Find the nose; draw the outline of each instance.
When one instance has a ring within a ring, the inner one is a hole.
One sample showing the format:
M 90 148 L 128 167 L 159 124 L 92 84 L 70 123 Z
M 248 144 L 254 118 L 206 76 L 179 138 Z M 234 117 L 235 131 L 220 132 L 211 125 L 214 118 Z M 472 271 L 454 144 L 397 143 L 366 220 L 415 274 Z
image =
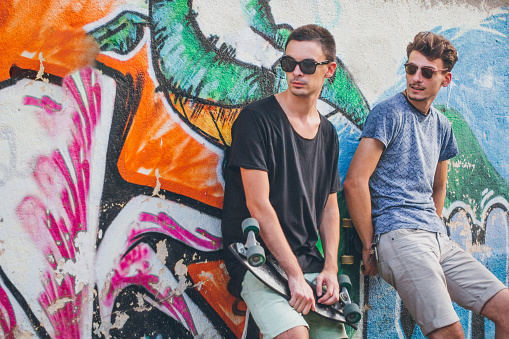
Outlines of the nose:
M 423 79 L 421 71 L 421 68 L 419 68 L 414 75 L 411 76 L 412 80 L 415 82 L 422 82 Z
M 294 76 L 301 76 L 305 74 L 301 71 L 300 67 L 301 66 L 297 64 L 295 67 L 295 68 L 293 72 Z

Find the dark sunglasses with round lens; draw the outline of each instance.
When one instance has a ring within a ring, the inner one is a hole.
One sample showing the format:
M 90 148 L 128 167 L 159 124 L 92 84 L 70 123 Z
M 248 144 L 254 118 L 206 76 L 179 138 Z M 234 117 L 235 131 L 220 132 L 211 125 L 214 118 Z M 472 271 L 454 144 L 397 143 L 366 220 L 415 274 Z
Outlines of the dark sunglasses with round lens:
M 445 71 L 449 70 L 447 69 L 436 69 L 432 67 L 426 66 L 424 66 L 420 67 L 414 64 L 412 63 L 407 63 L 404 65 L 405 67 L 406 74 L 410 75 L 414 75 L 417 71 L 420 68 L 422 76 L 427 79 L 431 79 L 436 72 Z
M 294 59 L 288 56 L 283 56 L 280 60 L 281 68 L 282 66 L 283 71 L 288 72 L 293 72 L 297 64 L 302 72 L 302 73 L 310 75 L 315 73 L 317 65 L 324 65 L 333 62 L 328 60 L 321 62 L 314 62 L 316 61 L 306 59 L 298 62 Z

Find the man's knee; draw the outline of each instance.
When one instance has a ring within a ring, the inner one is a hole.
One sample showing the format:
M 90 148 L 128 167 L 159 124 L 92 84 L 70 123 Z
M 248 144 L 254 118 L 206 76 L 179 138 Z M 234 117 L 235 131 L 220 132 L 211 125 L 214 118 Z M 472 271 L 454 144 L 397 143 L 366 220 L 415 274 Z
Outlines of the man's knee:
M 307 327 L 303 326 L 298 326 L 290 329 L 276 336 L 276 339 L 301 339 L 301 338 L 305 339 L 309 338 L 309 333 Z
M 460 323 L 456 322 L 452 324 L 438 329 L 433 331 L 434 332 L 429 333 L 427 337 L 431 339 L 456 339 L 454 338 L 462 339 L 465 337 L 463 329 Z
M 509 289 L 503 289 L 494 296 L 486 303 L 481 312 L 481 315 L 491 320 L 498 326 L 505 328 L 509 331 Z

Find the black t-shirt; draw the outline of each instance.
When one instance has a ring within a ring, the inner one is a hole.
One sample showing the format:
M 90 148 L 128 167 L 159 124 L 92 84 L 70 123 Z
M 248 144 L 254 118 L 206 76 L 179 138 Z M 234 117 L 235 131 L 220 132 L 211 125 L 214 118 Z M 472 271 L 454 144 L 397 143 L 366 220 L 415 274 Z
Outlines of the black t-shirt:
M 267 171 L 270 188 L 269 199 L 275 210 L 284 233 L 290 246 L 297 258 L 303 272 L 321 272 L 324 260 L 316 245 L 318 238 L 318 229 L 329 194 L 340 190 L 340 183 L 338 169 L 338 160 L 339 148 L 337 134 L 332 124 L 323 115 L 316 136 L 312 139 L 305 139 L 295 132 L 281 107 L 273 95 L 246 106 L 241 112 L 232 127 L 232 142 L 225 170 L 225 192 L 222 219 L 223 245 L 225 249 L 225 263 L 233 282 L 233 287 L 239 291 L 245 270 L 227 248 L 233 242 L 246 242 L 241 229 L 241 222 L 250 216 L 247 206 L 239 168 Z

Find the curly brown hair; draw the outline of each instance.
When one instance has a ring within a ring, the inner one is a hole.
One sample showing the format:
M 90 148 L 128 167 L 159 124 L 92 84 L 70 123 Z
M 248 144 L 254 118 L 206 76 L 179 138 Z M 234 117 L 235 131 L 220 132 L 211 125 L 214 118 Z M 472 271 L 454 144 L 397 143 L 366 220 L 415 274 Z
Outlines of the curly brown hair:
M 449 41 L 441 35 L 438 35 L 432 32 L 425 31 L 417 34 L 414 38 L 413 42 L 410 42 L 407 47 L 407 56 L 409 57 L 412 51 L 417 51 L 424 55 L 429 60 L 441 59 L 447 71 L 451 71 L 458 59 L 457 51 L 450 41 Z

